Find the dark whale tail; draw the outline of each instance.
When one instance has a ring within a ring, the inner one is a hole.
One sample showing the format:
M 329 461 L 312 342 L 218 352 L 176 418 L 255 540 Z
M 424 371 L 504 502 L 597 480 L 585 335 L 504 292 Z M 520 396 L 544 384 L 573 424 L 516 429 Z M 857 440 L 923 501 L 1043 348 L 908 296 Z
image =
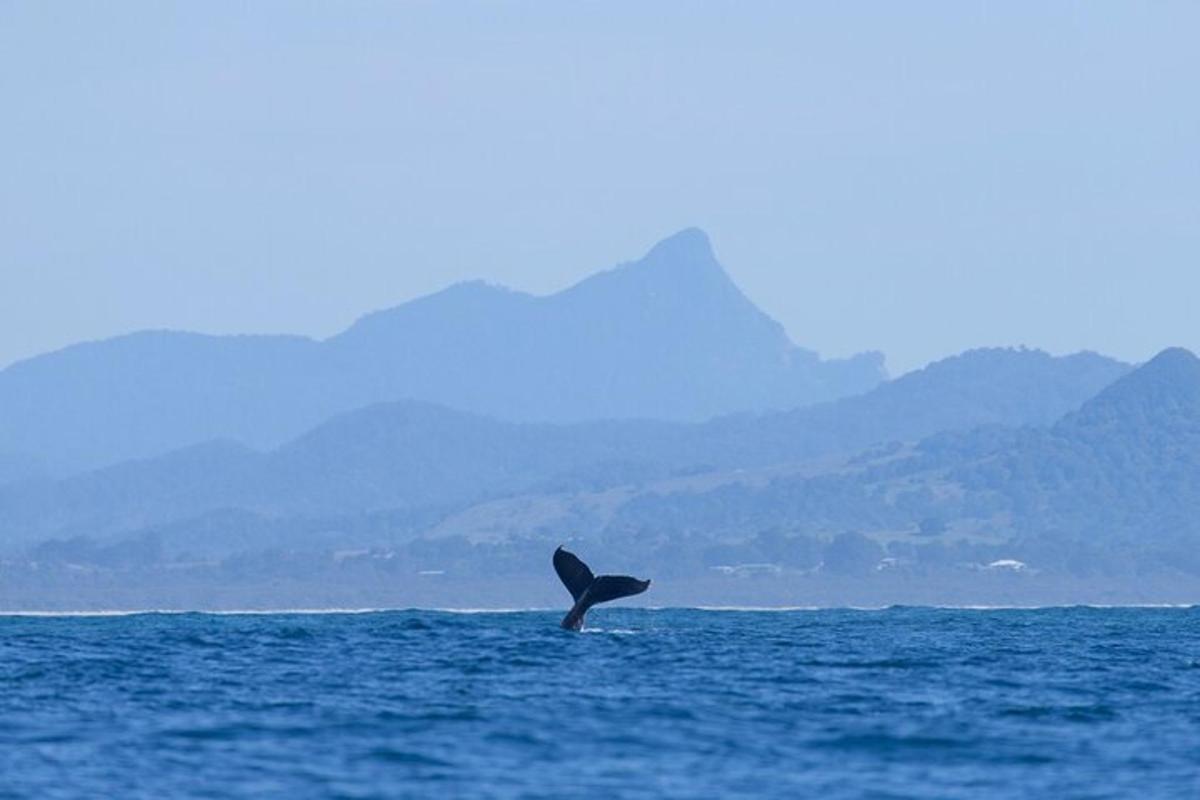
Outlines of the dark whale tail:
M 574 599 L 575 603 L 560 625 L 565 629 L 581 630 L 587 610 L 596 604 L 642 593 L 649 587 L 651 581 L 625 576 L 602 575 L 598 577 L 576 556 L 560 546 L 554 553 L 553 562 L 556 572 Z

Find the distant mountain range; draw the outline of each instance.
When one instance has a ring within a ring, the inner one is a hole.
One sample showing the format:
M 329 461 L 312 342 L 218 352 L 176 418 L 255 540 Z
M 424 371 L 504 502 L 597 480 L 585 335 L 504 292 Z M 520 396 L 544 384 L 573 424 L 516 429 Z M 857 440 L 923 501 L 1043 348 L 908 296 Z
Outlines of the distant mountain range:
M 502 422 L 413 401 L 381 404 L 341 415 L 269 453 L 218 441 L 61 480 L 29 479 L 0 488 L 0 608 L 223 607 L 360 604 L 554 602 L 540 591 L 550 550 L 563 540 L 603 553 L 614 569 L 652 574 L 670 602 L 800 603 L 954 603 L 1197 602 L 1200 588 L 1200 359 L 1175 348 L 1134 369 L 1086 354 L 1057 359 L 1032 350 L 971 351 L 858 396 L 800 411 L 729 417 L 698 424 L 628 421 L 558 425 Z
M 456 509 L 496 498 L 518 495 L 590 491 L 641 485 L 681 476 L 773 467 L 852 453 L 875 443 L 915 440 L 942 431 L 964 431 L 980 425 L 1041 425 L 1062 416 L 1129 370 L 1127 366 L 1090 353 L 1056 358 L 1035 350 L 973 350 L 880 386 L 866 394 L 795 411 L 725 417 L 693 424 L 646 421 L 606 421 L 567 425 L 504 422 L 415 401 L 384 403 L 339 415 L 285 445 L 265 453 L 228 441 L 207 442 L 152 459 L 132 461 L 62 480 L 27 481 L 0 488 L 0 542 L 73 536 L 109 537 L 233 508 L 271 518 L 312 518 L 393 510 Z
M 859 602 L 975 602 L 981 585 L 996 602 L 1196 602 L 1200 593 L 1200 358 L 1173 348 L 1136 368 L 1090 352 L 1058 357 L 1025 348 L 972 350 L 887 381 L 878 354 L 827 362 L 800 348 L 738 291 L 715 261 L 704 234 L 689 229 L 659 244 L 646 257 L 544 298 L 471 283 L 366 318 L 322 343 L 298 337 L 213 337 L 155 331 L 69 348 L 0 371 L 0 608 L 30 608 L 30 596 L 61 604 L 203 607 L 252 603 L 442 602 L 487 581 L 504 597 L 517 577 L 542 572 L 552 547 L 568 539 L 602 549 L 612 569 L 661 577 L 680 602 L 706 602 L 724 591 L 738 602 Z
M 639 492 L 623 500 L 601 523 L 608 537 L 625 530 L 629 542 L 660 529 L 677 535 L 700 534 L 715 541 L 752 539 L 757 532 L 827 538 L 850 530 L 867 535 L 898 561 L 1024 559 L 1041 568 L 1085 576 L 1127 577 L 1169 571 L 1200 575 L 1200 359 L 1184 349 L 1170 349 L 1121 378 L 1051 426 L 988 426 L 935 434 L 910 447 L 879 447 L 821 471 L 775 475 L 763 480 L 726 480 L 714 485 Z M 767 557 L 751 548 L 748 559 Z M 885 551 L 877 546 L 876 562 Z
M 158 454 L 215 439 L 229 439 L 254 448 L 274 448 L 337 414 L 381 402 L 415 399 L 510 421 L 561 422 L 631 418 L 696 421 L 728 413 L 789 409 L 867 391 L 887 377 L 877 352 L 830 362 L 792 344 L 781 326 L 756 308 L 735 286 L 714 257 L 706 235 L 691 228 L 660 242 L 641 260 L 593 276 L 556 295 L 537 297 L 481 283 L 463 283 L 431 296 L 364 317 L 346 331 L 323 342 L 292 336 L 215 336 L 153 330 L 71 347 L 0 370 L 0 453 L 27 454 L 61 474 Z

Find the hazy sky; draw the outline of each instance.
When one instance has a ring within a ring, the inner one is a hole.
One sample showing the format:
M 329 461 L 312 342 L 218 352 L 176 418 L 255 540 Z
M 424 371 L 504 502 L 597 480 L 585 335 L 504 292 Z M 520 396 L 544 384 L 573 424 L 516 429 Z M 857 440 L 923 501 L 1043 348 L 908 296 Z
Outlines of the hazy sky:
M 1137 361 L 1172 343 L 1200 350 L 1200 3 L 1012 2 L 994 3 L 502 2 L 155 2 L 88 3 L 0 0 L 0 364 L 76 341 L 152 326 L 224 332 L 334 333 L 362 314 L 475 276 L 543 294 L 642 253 L 656 240 L 688 225 L 706 228 L 732 277 L 800 343 L 830 356 L 880 348 L 896 373 L 974 345 L 1024 343 L 1058 352 L 1089 348 Z

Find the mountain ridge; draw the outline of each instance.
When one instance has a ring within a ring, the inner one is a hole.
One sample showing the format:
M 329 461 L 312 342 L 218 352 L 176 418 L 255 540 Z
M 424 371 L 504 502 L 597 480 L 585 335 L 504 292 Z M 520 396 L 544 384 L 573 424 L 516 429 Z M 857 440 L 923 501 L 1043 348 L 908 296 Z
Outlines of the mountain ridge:
M 336 413 L 382 401 L 413 398 L 509 420 L 564 422 L 633 417 L 696 421 L 735 411 L 794 407 L 871 389 L 885 377 L 878 353 L 827 362 L 793 344 L 780 326 L 747 300 L 715 259 L 705 234 L 690 228 L 656 245 L 642 258 L 595 275 L 557 293 L 539 297 L 477 281 L 462 283 L 392 308 L 366 314 L 341 333 L 322 340 L 286 335 L 215 336 L 173 331 L 147 331 L 72 346 L 0 369 L 0 451 L 30 453 L 62 473 L 153 455 L 212 438 L 232 438 L 259 449 L 277 446 Z
M 771 466 L 746 466 L 741 453 L 728 450 L 719 421 L 696 425 L 647 422 L 501 423 L 420 403 L 391 403 L 348 412 L 274 453 L 248 454 L 226 444 L 190 449 L 161 465 L 142 461 L 129 467 L 154 479 L 141 485 L 82 480 L 68 500 L 118 497 L 136 504 L 100 510 L 63 501 L 51 483 L 32 517 L 13 526 L 13 496 L 0 487 L 0 528 L 9 579 L 33 592 L 71 594 L 88 585 L 100 592 L 123 581 L 167 587 L 152 597 L 169 597 L 181 580 L 201 592 L 275 592 L 278 585 L 297 586 L 319 597 L 332 584 L 387 586 L 406 598 L 414 585 L 544 574 L 546 553 L 566 539 L 612 552 L 616 568 L 745 592 L 745 603 L 809 604 L 837 582 L 853 581 L 853 594 L 837 602 L 1031 603 L 1195 602 L 1200 558 L 1200 448 L 1174 436 L 1175 431 L 1200 430 L 1200 383 L 1190 362 L 1149 362 L 1134 370 L 1088 353 L 1066 358 L 1010 348 L 966 352 L 873 392 L 874 400 L 843 399 L 850 434 L 879 404 L 922 405 L 940 382 L 943 398 L 989 407 L 945 414 L 950 427 L 992 418 L 981 427 L 949 429 L 916 441 L 879 443 L 857 453 Z M 230 502 L 236 494 L 218 494 L 184 514 L 160 514 L 148 500 L 201 499 L 210 488 L 235 492 L 265 487 L 292 491 L 264 504 Z M 1004 376 L 1020 365 L 1032 384 L 1045 383 L 1047 366 L 1068 377 L 1060 386 L 1049 385 L 1032 406 L 1024 382 L 1000 379 L 993 397 L 980 375 Z M 1074 427 L 1062 421 L 1115 405 L 1135 412 L 1132 426 Z M 1062 387 L 1079 386 L 1112 371 L 1119 375 L 1072 410 Z M 48 520 L 42 536 L 16 541 L 11 534 Z M 195 490 L 177 480 L 189 465 L 202 468 Z M 395 490 L 442 504 L 389 505 L 405 498 Z M 215 474 L 208 459 L 228 458 L 233 471 Z M 677 467 L 716 454 L 724 458 L 695 469 Z M 655 462 L 628 463 L 628 455 L 664 457 Z M 291 474 L 276 472 L 275 458 L 298 469 Z M 1009 418 L 1014 412 L 1043 422 L 1025 425 Z M 339 506 L 339 486 L 358 493 Z M 62 512 L 84 512 L 73 524 Z M 715 437 L 697 445 L 694 434 Z M 1044 422 L 1058 408 L 1059 421 Z
M 168 523 L 193 515 L 231 507 L 268 515 L 323 515 L 456 505 L 525 492 L 563 492 L 637 484 L 684 474 L 759 468 L 851 454 L 866 446 L 971 428 L 979 423 L 1029 425 L 1066 413 L 1128 367 L 1097 356 L 1052 357 L 1037 351 L 998 350 L 970 352 L 908 379 L 884 385 L 863 396 L 848 398 L 808 410 L 727 418 L 692 424 L 642 420 L 602 421 L 568 424 L 506 422 L 421 401 L 390 401 L 340 413 L 267 453 L 223 440 L 197 445 L 156 458 L 127 462 L 57 482 L 43 481 L 40 490 L 0 488 L 0 538 L 60 536 L 86 531 L 97 537 L 149 523 Z M 1027 372 L 1026 382 L 987 383 L 996 362 L 1008 363 L 1010 372 Z M 938 392 L 957 401 L 932 405 L 935 413 L 918 414 Z

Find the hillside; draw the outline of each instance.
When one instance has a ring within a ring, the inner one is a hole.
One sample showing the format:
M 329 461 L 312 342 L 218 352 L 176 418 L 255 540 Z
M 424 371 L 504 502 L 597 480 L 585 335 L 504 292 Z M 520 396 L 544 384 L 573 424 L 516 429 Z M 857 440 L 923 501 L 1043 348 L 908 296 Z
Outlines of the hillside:
M 758 535 L 793 537 L 798 548 L 807 537 L 830 538 L 846 531 L 865 532 L 894 558 L 928 566 L 1018 557 L 1042 568 L 1084 575 L 1124 575 L 1165 570 L 1200 574 L 1200 408 L 1200 360 L 1185 350 L 1171 349 L 1134 370 L 1050 427 L 984 427 L 936 434 L 911 447 L 878 448 L 815 473 L 774 474 L 757 481 L 740 479 L 697 490 L 689 488 L 641 492 L 622 500 L 593 533 L 630 544 L 648 535 L 701 536 L 708 540 L 753 542 Z M 747 561 L 769 556 L 751 548 Z
M 230 509 L 279 519 L 429 509 L 453 510 L 502 497 L 600 491 L 615 487 L 636 487 L 678 477 L 801 464 L 815 458 L 843 457 L 872 444 L 914 440 L 939 431 L 963 431 L 982 423 L 1037 424 L 1070 411 L 1106 381 L 1125 372 L 1124 365 L 1089 354 L 1057 358 L 1032 350 L 986 350 L 969 352 L 854 397 L 804 411 L 725 418 L 698 424 L 639 421 L 611 421 L 564 425 L 506 422 L 413 401 L 378 404 L 337 416 L 284 445 L 264 454 L 224 440 L 186 448 L 161 457 L 129 462 L 62 480 L 0 487 L 0 541 L 12 542 L 79 535 L 102 538 Z
M 1127 540 L 1160 546 L 1179 541 L 1200 542 L 1200 358 L 1179 348 L 1167 350 L 1104 391 L 1042 435 L 1025 438 L 1010 448 L 957 471 L 956 477 L 966 488 L 979 492 L 1000 492 L 1009 506 L 1018 532 L 1029 537 L 1048 529 L 1073 538 L 1096 541 Z
M 1200 572 L 1200 457 L 1200 359 L 1173 349 L 1125 375 L 1051 425 L 988 425 L 942 431 L 917 442 L 880 442 L 854 455 L 830 453 L 819 459 L 746 465 L 739 450 L 720 463 L 683 467 L 695 453 L 720 454 L 725 429 L 718 425 L 621 422 L 563 426 L 505 423 L 420 404 L 383 404 L 340 417 L 265 455 L 222 443 L 69 479 L 0 489 L 6 579 L 13 595 L 58 603 L 104 603 L 116 592 L 141 604 L 269 604 L 306 597 L 357 598 L 354 603 L 440 601 L 486 580 L 511 589 L 546 571 L 546 554 L 564 540 L 603 551 L 614 570 L 639 571 L 737 603 L 1113 603 L 1196 602 Z M 990 358 L 1057 364 L 1038 353 L 983 351 L 928 371 L 891 398 L 900 410 L 942 379 L 945 396 Z

